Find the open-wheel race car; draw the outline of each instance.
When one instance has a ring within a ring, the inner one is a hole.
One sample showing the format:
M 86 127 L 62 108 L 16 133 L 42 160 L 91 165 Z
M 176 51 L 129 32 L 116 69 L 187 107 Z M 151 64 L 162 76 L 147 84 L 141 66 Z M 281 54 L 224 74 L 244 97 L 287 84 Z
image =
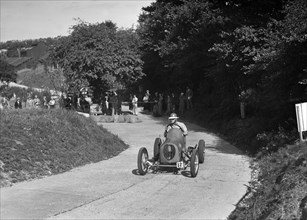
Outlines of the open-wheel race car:
M 174 128 L 169 130 L 165 139 L 163 143 L 162 138 L 156 138 L 154 144 L 153 153 L 155 158 L 157 158 L 157 161 L 153 162 L 149 159 L 147 148 L 143 147 L 139 149 L 137 161 L 138 169 L 140 175 L 144 175 L 150 170 L 156 172 L 162 169 L 172 169 L 176 174 L 179 171 L 186 170 L 189 166 L 190 170 L 191 177 L 196 177 L 198 173 L 199 167 L 199 163 L 203 163 L 204 159 L 205 141 L 201 139 L 195 146 L 186 147 L 185 137 L 183 135 L 181 130 Z

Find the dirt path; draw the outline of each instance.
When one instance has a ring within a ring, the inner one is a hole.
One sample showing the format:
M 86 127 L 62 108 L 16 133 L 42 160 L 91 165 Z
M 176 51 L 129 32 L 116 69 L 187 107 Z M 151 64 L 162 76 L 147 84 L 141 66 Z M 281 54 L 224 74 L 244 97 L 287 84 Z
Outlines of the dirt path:
M 169 174 L 148 174 L 144 176 L 137 175 L 137 154 L 140 146 L 146 146 L 150 157 L 152 156 L 154 139 L 162 133 L 166 122 L 165 118 L 154 118 L 148 115 L 140 115 L 142 122 L 133 124 L 127 123 L 105 123 L 101 125 L 118 136 L 131 146 L 115 158 L 74 169 L 66 173 L 28 182 L 18 184 L 12 187 L 1 189 L 1 219 L 121 219 L 226 219 L 246 190 L 244 184 L 248 184 L 250 178 L 249 159 L 237 149 L 213 134 L 209 134 L 201 127 L 187 123 L 189 134 L 187 140 L 187 145 L 195 145 L 200 138 L 206 141 L 205 162 L 201 164 L 197 178 L 191 178 L 183 173 L 179 175 Z

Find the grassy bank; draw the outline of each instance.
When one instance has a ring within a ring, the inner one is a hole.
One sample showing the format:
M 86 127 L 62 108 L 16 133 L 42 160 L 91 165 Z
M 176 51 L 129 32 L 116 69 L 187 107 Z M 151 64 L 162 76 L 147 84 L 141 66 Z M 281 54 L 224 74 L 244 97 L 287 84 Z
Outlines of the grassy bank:
M 219 135 L 252 157 L 253 161 L 251 165 L 252 171 L 252 177 L 246 195 L 240 200 L 235 209 L 228 218 L 230 220 L 243 220 L 247 219 L 256 220 L 262 220 L 277 219 L 286 220 L 290 219 L 303 220 L 307 219 L 307 144 L 299 143 L 297 130 L 289 125 L 290 129 L 281 126 L 277 129 L 273 130 L 267 130 L 269 121 L 260 118 L 252 117 L 248 117 L 243 120 L 237 115 L 233 117 L 225 116 L 225 118 L 216 115 L 215 111 L 210 112 L 203 108 L 195 108 L 185 114 L 184 119 L 198 124 Z M 281 125 L 287 125 L 294 122 L 280 122 Z
M 108 132 L 103 128 L 91 120 L 74 112 L 57 109 L 53 110 L 26 110 L 21 110 L 1 111 L 0 120 L 0 167 L 1 171 L 0 178 L 0 182 L 1 186 L 8 186 L 18 182 L 59 173 L 67 171 L 75 167 L 97 162 L 114 156 L 125 150 L 128 146 L 116 136 Z
M 254 176 L 251 181 L 249 191 L 228 218 L 229 220 L 250 219 L 274 219 L 289 220 L 287 219 L 303 220 L 307 219 L 307 144 L 299 144 L 297 145 L 291 145 L 281 148 L 277 151 L 260 157 L 256 159 L 252 166 Z

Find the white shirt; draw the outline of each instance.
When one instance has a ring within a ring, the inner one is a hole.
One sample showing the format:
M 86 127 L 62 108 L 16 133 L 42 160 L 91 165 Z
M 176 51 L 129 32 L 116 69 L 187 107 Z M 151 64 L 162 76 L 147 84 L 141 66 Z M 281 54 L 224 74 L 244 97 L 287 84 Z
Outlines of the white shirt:
M 165 130 L 167 133 L 170 129 L 175 128 L 180 129 L 183 133 L 184 136 L 188 135 L 187 126 L 186 128 L 185 124 L 177 121 L 176 122 L 172 124 L 168 124 L 165 129 Z

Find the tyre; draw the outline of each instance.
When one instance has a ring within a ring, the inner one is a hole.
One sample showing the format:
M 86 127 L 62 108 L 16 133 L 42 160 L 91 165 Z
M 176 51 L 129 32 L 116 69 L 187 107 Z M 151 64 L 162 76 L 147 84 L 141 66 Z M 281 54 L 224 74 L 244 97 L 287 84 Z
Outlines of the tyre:
M 199 167 L 199 157 L 198 150 L 196 149 L 194 149 L 192 153 L 191 159 L 190 162 L 190 167 L 191 177 L 196 177 L 198 173 Z
M 160 149 L 160 147 L 162 143 L 162 142 L 161 138 L 156 138 L 154 144 L 154 151 L 153 153 L 155 160 L 156 160 L 160 159 L 158 157 Z
M 148 152 L 146 148 L 145 147 L 141 147 L 138 153 L 138 155 L 137 162 L 139 174 L 141 175 L 145 175 L 147 173 L 148 169 L 148 167 L 146 163 L 148 160 Z
M 205 152 L 204 154 L 205 146 L 205 141 L 201 139 L 202 140 L 199 140 L 198 146 L 199 162 L 200 163 L 204 163 L 204 156 Z

